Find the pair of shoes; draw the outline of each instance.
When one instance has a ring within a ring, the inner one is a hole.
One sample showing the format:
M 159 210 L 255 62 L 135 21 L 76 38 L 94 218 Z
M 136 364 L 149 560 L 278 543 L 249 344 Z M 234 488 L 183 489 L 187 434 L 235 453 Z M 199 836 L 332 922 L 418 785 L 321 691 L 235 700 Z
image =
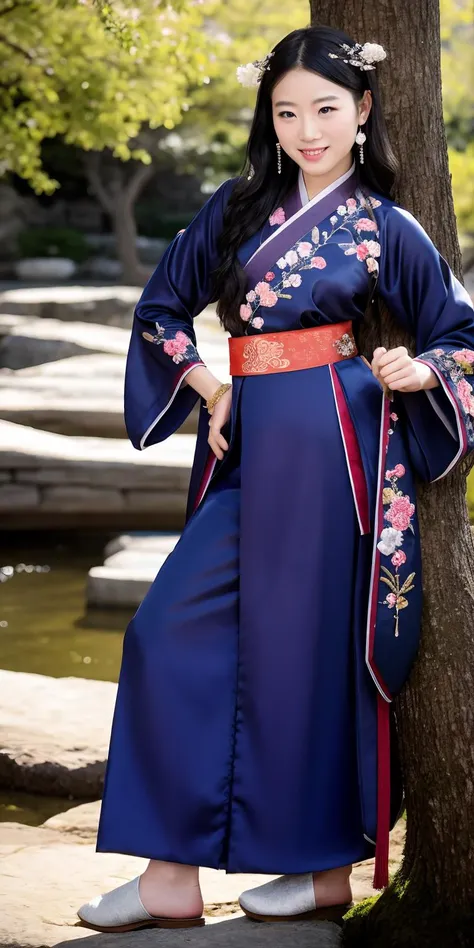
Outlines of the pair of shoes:
M 139 875 L 130 881 L 103 895 L 97 896 L 90 901 L 81 906 L 77 913 L 83 925 L 88 928 L 101 932 L 128 932 L 136 929 L 152 927 L 163 928 L 180 928 L 201 926 L 205 924 L 204 916 L 188 918 L 169 918 L 150 915 L 142 903 L 139 893 Z
M 239 898 L 240 905 L 246 915 L 250 918 L 257 921 L 271 922 L 305 920 L 327 920 L 342 924 L 342 919 L 352 906 L 353 902 L 337 905 L 317 907 L 314 893 L 313 874 L 309 873 L 285 875 L 260 886 L 244 891 Z

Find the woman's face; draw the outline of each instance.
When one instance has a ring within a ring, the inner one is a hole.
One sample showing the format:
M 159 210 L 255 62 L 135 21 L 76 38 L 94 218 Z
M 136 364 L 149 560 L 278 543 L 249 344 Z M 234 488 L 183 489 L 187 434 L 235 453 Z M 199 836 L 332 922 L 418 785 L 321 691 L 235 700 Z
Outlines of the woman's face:
M 350 169 L 353 159 L 352 150 L 359 125 L 363 125 L 370 111 L 371 103 L 371 92 L 366 91 L 358 107 L 351 92 L 337 84 L 315 73 L 302 68 L 295 68 L 286 73 L 275 86 L 272 93 L 272 109 L 275 132 L 283 150 L 300 166 L 306 179 L 313 177 L 323 179 L 316 184 L 326 185 L 325 178 L 330 182 Z

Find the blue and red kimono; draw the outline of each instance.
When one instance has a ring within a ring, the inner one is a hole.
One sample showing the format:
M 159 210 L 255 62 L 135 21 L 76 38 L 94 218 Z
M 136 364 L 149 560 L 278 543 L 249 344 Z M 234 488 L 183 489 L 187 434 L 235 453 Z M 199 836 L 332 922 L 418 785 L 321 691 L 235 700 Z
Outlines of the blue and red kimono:
M 219 462 L 208 448 L 208 414 L 202 401 L 185 528 L 126 631 L 97 848 L 235 872 L 296 873 L 329 869 L 372 857 L 377 842 L 375 886 L 387 884 L 388 831 L 399 815 L 404 801 L 390 704 L 407 679 L 419 644 L 422 599 L 421 558 L 414 475 L 429 483 L 444 477 L 474 446 L 474 309 L 470 298 L 413 215 L 379 193 L 363 196 L 353 167 L 310 201 L 301 174 L 296 187 L 238 253 L 249 283 L 241 308 L 243 332 L 250 337 L 352 320 L 356 331 L 375 288 L 401 326 L 415 339 L 415 357 L 430 366 L 440 382 L 434 389 L 388 396 L 360 355 L 330 364 L 295 371 L 234 377 L 227 453 Z M 217 244 L 225 208 L 237 178 L 224 181 L 187 228 L 171 242 L 136 307 L 126 371 L 125 416 L 130 439 L 138 450 L 165 439 L 181 426 L 199 396 L 183 379 L 200 360 L 193 321 L 212 298 L 211 275 L 219 262 Z M 279 359 L 262 338 L 259 359 Z

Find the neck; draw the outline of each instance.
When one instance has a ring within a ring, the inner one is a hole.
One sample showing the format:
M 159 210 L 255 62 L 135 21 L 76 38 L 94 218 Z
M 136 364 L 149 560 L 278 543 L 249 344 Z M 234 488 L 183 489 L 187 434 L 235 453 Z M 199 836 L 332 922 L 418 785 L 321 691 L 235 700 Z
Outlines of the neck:
M 309 202 L 321 192 L 332 185 L 337 183 L 342 176 L 348 173 L 355 168 L 355 163 L 351 154 L 346 159 L 325 175 L 309 175 L 300 168 L 300 175 L 304 182 Z

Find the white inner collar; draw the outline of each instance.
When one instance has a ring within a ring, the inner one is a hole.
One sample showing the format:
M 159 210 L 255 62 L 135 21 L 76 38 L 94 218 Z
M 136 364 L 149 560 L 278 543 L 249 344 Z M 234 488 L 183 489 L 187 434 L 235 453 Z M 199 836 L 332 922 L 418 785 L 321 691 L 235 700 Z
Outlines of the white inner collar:
M 355 161 L 354 159 L 351 168 L 319 193 L 311 200 L 311 204 L 315 204 L 320 200 L 325 197 L 351 176 L 355 169 Z M 300 166 L 298 176 L 298 187 L 302 205 L 310 203 L 310 201 L 305 184 L 302 170 Z

